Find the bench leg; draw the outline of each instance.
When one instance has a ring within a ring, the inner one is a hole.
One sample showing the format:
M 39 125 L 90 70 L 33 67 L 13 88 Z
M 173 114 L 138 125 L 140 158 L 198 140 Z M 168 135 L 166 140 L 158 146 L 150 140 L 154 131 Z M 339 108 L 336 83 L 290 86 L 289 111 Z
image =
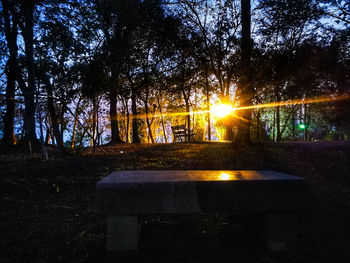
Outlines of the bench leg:
M 275 213 L 271 214 L 267 214 L 265 217 L 265 233 L 267 249 L 274 251 L 282 251 L 293 250 L 297 248 L 297 219 L 295 214 L 291 213 Z
M 139 216 L 117 216 L 115 217 L 108 217 L 107 220 L 108 227 L 107 232 L 107 243 L 106 245 L 107 251 L 128 251 L 137 250 L 138 248 L 139 239 L 141 231 L 141 220 Z

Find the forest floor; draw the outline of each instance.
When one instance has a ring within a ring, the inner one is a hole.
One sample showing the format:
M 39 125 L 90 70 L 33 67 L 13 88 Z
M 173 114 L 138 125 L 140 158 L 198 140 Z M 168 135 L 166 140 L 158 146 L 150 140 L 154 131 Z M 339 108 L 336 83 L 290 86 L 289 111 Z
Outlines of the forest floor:
M 191 169 L 230 170 L 271 169 L 307 178 L 309 194 L 305 201 L 307 208 L 300 216 L 299 250 L 291 253 L 272 253 L 264 251 L 257 240 L 256 235 L 245 223 L 244 217 L 228 218 L 224 216 L 211 215 L 175 216 L 148 216 L 146 220 L 140 246 L 140 250 L 137 254 L 120 256 L 119 262 L 319 262 L 350 262 L 350 143 L 340 142 L 328 143 L 324 142 L 299 143 L 260 144 L 249 147 L 234 147 L 229 143 L 179 143 L 171 144 L 103 146 L 105 154 L 97 148 L 94 156 L 89 148 L 82 153 L 59 156 L 50 152 L 48 161 L 19 152 L 11 154 L 0 154 L 0 262 L 106 262 L 105 249 L 106 226 L 103 217 L 98 213 L 94 204 L 95 183 L 114 170 Z

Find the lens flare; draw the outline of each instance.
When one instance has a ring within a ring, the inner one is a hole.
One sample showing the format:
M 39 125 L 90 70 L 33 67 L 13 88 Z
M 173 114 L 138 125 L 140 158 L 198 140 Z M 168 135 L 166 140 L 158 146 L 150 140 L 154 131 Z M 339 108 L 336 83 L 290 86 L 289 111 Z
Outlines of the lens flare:
M 220 103 L 212 106 L 210 112 L 217 118 L 222 118 L 227 116 L 231 114 L 234 110 L 231 105 L 227 104 Z
M 231 177 L 230 174 L 229 174 L 225 172 L 221 172 L 220 175 L 220 180 L 227 181 L 225 180 L 230 180 Z
M 333 102 L 342 100 L 346 100 L 350 99 L 350 95 L 344 95 L 342 96 L 335 97 L 329 96 L 324 96 L 312 98 L 308 98 L 296 99 L 286 101 L 282 101 L 270 103 L 254 105 L 237 107 L 236 110 L 257 109 L 262 108 L 266 108 L 279 106 L 283 107 L 284 106 L 302 104 L 312 104 L 316 103 Z
M 311 98 L 306 98 L 275 102 L 270 103 L 253 105 L 236 107 L 232 107 L 232 105 L 220 103 L 216 104 L 211 107 L 210 111 L 205 110 L 201 111 L 182 112 L 178 112 L 162 113 L 161 115 L 157 114 L 139 114 L 131 116 L 134 118 L 152 118 L 161 116 L 162 117 L 172 117 L 188 115 L 201 114 L 210 112 L 213 116 L 217 118 L 217 119 L 225 117 L 229 115 L 244 120 L 239 114 L 234 114 L 240 110 L 253 109 L 267 108 L 279 106 L 283 107 L 284 106 L 302 104 L 308 104 L 319 103 L 332 102 L 344 100 L 350 100 L 350 94 L 345 94 L 341 96 L 326 96 Z

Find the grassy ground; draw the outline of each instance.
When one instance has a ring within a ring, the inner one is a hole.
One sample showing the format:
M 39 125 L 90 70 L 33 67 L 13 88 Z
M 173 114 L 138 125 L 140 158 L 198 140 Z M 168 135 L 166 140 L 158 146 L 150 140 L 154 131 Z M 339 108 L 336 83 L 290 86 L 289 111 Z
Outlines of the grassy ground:
M 94 205 L 94 189 L 96 182 L 113 170 L 168 169 L 271 169 L 304 177 L 308 182 L 309 196 L 305 201 L 308 207 L 300 217 L 299 251 L 291 253 L 279 254 L 268 253 L 261 248 L 255 233 L 247 225 L 244 216 L 229 218 L 224 216 L 208 215 L 180 216 L 157 216 L 147 217 L 141 242 L 141 248 L 138 254 L 121 256 L 118 261 L 125 262 L 285 262 L 350 262 L 350 227 L 350 143 L 322 143 L 291 143 L 258 145 L 236 148 L 228 143 L 180 143 L 174 144 L 105 146 L 103 152 L 98 149 L 93 157 L 88 149 L 82 155 L 50 156 L 50 161 L 45 161 L 19 153 L 13 154 L 0 154 L 0 262 L 105 262 L 105 221 L 97 212 Z

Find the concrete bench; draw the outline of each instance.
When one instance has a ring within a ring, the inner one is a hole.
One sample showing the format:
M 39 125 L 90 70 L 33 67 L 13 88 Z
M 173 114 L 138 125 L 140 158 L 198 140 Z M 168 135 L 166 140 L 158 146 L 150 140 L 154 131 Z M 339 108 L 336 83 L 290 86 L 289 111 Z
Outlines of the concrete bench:
M 302 178 L 271 171 L 208 171 L 169 170 L 165 171 L 118 171 L 110 174 L 96 184 L 96 200 L 99 211 L 106 215 L 108 224 L 107 235 L 107 251 L 128 251 L 138 249 L 138 243 L 142 226 L 140 216 L 147 214 L 183 214 L 206 213 L 222 213 L 226 214 L 247 213 L 262 215 L 267 248 L 271 250 L 288 250 L 296 248 L 297 234 L 297 213 L 303 202 L 304 190 L 304 182 Z

